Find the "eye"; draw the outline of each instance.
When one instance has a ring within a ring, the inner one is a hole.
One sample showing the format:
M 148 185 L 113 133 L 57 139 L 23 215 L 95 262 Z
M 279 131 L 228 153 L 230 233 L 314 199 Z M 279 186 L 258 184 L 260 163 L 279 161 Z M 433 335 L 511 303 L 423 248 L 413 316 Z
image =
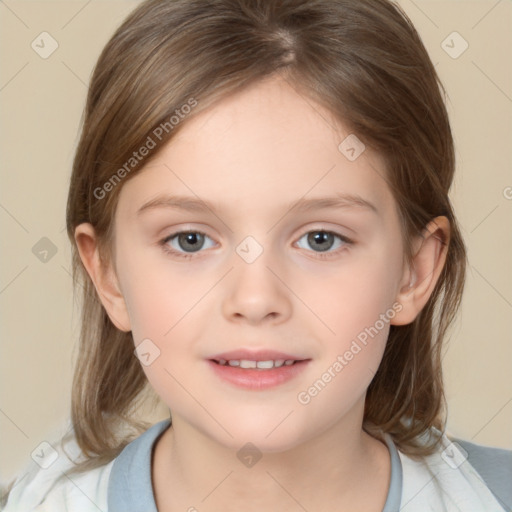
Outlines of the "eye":
M 161 241 L 161 244 L 166 252 L 170 253 L 179 257 L 190 258 L 203 247 L 206 239 L 212 240 L 205 233 L 189 230 L 191 231 L 182 231 L 171 234 Z
M 160 244 L 165 252 L 177 257 L 190 259 L 204 248 L 214 247 L 214 243 L 204 247 L 206 239 L 211 240 L 205 233 L 199 231 L 189 230 L 172 233 L 162 240 Z M 343 235 L 330 231 L 319 229 L 310 231 L 302 236 L 297 243 L 298 245 L 304 238 L 320 259 L 326 259 L 336 255 L 340 250 L 330 251 L 336 244 L 336 239 L 340 240 L 334 249 L 342 249 L 348 245 L 353 245 L 352 241 Z
M 340 241 L 336 248 L 343 248 L 354 243 L 352 241 L 343 235 L 334 232 L 323 230 L 314 230 L 308 232 L 300 238 L 298 244 L 301 240 L 306 239 L 307 244 L 314 249 L 314 252 L 317 252 L 320 258 L 328 258 L 340 251 L 332 251 L 328 252 L 335 244 L 336 238 Z

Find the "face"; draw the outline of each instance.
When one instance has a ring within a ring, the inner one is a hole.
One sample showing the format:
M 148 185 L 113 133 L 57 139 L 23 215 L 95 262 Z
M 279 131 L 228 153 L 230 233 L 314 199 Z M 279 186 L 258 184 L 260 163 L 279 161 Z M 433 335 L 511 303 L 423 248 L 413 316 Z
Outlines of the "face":
M 380 363 L 393 316 L 401 306 L 395 302 L 403 274 L 403 251 L 398 213 L 391 192 L 383 179 L 385 163 L 368 148 L 354 160 L 351 150 L 337 148 L 350 132 L 318 105 L 295 92 L 287 83 L 273 77 L 209 108 L 184 124 L 177 136 L 141 172 L 123 184 L 115 217 L 115 267 L 136 347 L 140 345 L 142 366 L 153 388 L 170 408 L 174 419 L 223 445 L 238 448 L 250 440 L 263 451 L 280 451 L 303 443 L 353 417 L 361 423 L 365 392 Z M 180 195 L 188 201 L 175 201 Z

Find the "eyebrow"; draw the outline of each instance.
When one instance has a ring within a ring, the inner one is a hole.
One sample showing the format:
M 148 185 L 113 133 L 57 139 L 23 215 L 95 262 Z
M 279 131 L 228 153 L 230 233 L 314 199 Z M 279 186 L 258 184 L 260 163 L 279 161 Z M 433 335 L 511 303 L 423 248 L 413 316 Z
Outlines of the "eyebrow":
M 342 208 L 357 208 L 377 214 L 379 213 L 375 205 L 358 195 L 350 194 L 337 194 L 339 195 L 317 198 L 302 198 L 291 204 L 285 205 L 286 211 L 294 210 L 301 212 L 307 212 L 315 210 Z M 161 208 L 179 209 L 184 211 L 204 213 L 210 211 L 215 213 L 221 209 L 217 202 L 212 202 L 192 197 L 184 196 L 159 195 L 145 203 L 137 210 L 137 216 L 146 211 Z

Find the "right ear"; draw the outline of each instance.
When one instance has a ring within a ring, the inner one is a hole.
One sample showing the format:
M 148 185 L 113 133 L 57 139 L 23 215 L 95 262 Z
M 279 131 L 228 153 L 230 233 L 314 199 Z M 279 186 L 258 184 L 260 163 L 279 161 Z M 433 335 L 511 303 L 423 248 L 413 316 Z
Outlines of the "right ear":
M 119 284 L 111 263 L 107 266 L 103 264 L 100 258 L 98 243 L 94 228 L 90 223 L 81 223 L 75 229 L 74 237 L 81 260 L 95 287 L 99 297 L 110 319 L 119 330 L 126 332 L 131 330 L 130 322 L 125 301 L 120 289 Z

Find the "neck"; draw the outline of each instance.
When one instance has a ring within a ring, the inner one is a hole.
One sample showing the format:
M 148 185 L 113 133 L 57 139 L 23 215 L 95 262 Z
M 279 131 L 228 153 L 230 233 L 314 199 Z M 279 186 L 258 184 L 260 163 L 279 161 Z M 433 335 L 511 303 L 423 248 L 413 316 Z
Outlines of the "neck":
M 337 510 L 350 510 L 381 511 L 385 503 L 390 479 L 390 460 L 387 446 L 362 431 L 362 418 L 357 422 L 344 421 L 333 426 L 320 435 L 285 451 L 260 454 L 248 448 L 236 450 L 228 448 L 207 437 L 180 418 L 173 417 L 173 425 L 162 435 L 155 448 L 153 464 L 153 480 L 158 511 L 171 512 L 182 510 L 221 511 L 225 512 L 243 509 L 249 512 L 264 510 L 330 510 L 335 502 Z

